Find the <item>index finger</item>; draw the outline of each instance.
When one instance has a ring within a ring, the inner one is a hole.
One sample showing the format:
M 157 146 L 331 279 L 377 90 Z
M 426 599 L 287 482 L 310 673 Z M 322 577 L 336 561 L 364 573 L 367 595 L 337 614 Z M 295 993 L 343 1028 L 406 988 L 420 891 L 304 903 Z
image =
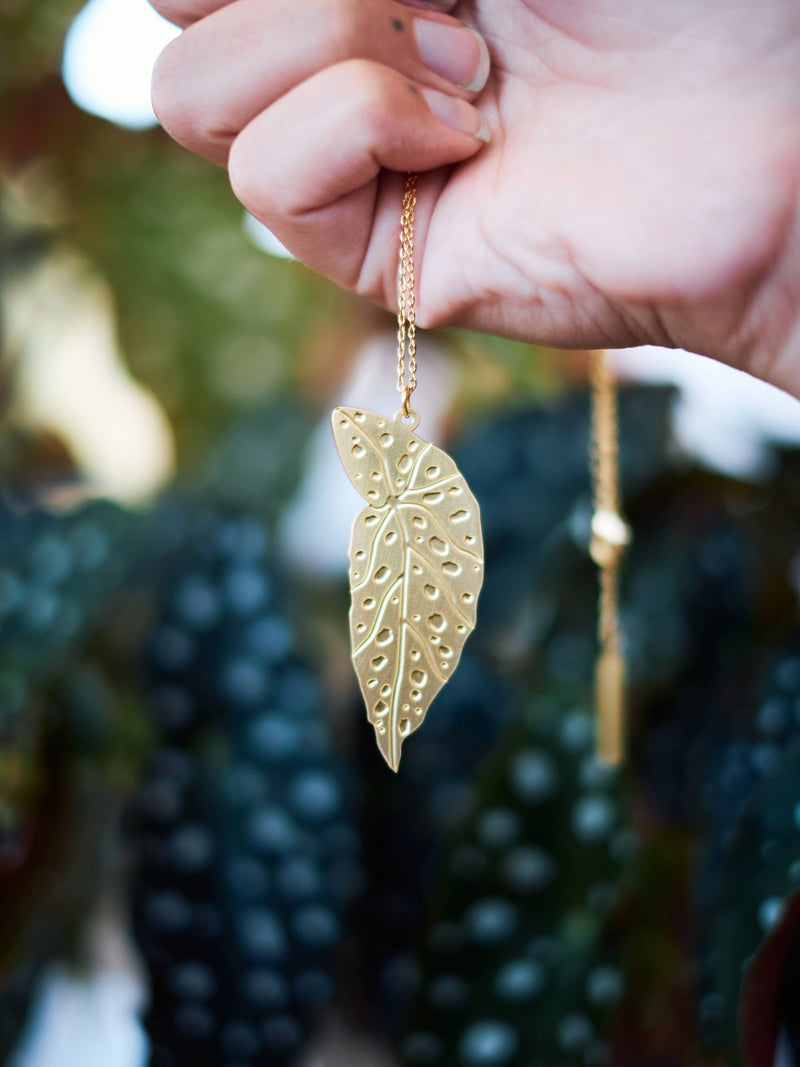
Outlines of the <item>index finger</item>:
M 236 0 L 149 0 L 152 7 L 160 14 L 170 22 L 183 28 L 228 5 Z
M 149 0 L 152 7 L 169 21 L 178 26 L 184 28 L 223 8 L 228 6 L 237 0 Z M 434 10 L 444 12 L 450 12 L 458 0 L 399 0 L 408 6 L 426 10 Z

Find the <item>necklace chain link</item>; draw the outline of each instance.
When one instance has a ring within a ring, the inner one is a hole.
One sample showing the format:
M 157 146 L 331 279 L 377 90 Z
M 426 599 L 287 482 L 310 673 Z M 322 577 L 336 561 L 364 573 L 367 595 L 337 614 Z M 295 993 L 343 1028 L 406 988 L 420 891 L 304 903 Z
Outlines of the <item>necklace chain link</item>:
M 401 215 L 398 287 L 398 389 L 402 397 L 402 412 L 407 419 L 412 413 L 410 402 L 417 385 L 415 301 L 414 238 L 415 210 L 417 199 L 417 174 L 406 175 Z

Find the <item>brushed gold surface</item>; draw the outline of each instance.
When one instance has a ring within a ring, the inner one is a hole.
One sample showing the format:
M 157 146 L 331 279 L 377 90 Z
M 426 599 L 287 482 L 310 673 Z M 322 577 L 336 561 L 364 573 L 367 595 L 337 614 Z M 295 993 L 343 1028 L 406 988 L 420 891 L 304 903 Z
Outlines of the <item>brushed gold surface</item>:
M 334 439 L 347 475 L 368 504 L 354 519 L 350 549 L 350 627 L 353 662 L 379 749 L 392 770 L 398 769 L 403 740 L 420 726 L 434 697 L 453 674 L 467 638 L 475 627 L 477 602 L 483 580 L 484 558 L 479 506 L 450 456 L 414 434 L 418 418 L 405 425 L 400 411 L 392 418 L 355 408 L 336 407 L 332 416 Z
M 596 698 L 598 739 L 597 740 L 597 754 L 599 759 L 611 765 L 618 765 L 624 757 L 625 743 L 624 731 L 625 727 L 624 702 L 625 686 L 625 662 L 619 650 L 606 648 L 601 653 L 596 664 Z

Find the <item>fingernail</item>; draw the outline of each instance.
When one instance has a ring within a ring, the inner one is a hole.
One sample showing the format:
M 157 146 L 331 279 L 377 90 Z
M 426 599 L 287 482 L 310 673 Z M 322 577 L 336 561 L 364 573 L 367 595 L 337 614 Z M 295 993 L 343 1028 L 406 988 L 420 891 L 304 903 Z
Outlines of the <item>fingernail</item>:
M 483 88 L 488 78 L 490 63 L 488 49 L 482 37 L 474 31 L 468 28 L 426 19 L 415 19 L 414 30 L 420 59 L 429 69 L 467 91 L 476 92 Z
M 422 92 L 432 113 L 450 127 L 460 132 L 468 134 L 480 140 L 488 143 L 490 139 L 490 132 L 486 118 L 478 109 L 460 98 L 451 96 L 429 88 L 422 88 Z
M 443 12 L 448 12 L 455 6 L 456 0 L 415 0 L 421 7 Z

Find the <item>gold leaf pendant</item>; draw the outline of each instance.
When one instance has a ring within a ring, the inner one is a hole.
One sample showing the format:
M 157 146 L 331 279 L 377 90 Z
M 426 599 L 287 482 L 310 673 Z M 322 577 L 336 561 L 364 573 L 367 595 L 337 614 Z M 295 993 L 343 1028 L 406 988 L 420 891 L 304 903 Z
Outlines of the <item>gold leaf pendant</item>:
M 393 771 L 398 769 L 403 740 L 420 726 L 432 701 L 455 670 L 466 639 L 475 627 L 477 602 L 483 579 L 484 565 L 483 544 L 478 504 L 453 460 L 446 453 L 415 435 L 418 416 L 404 424 L 402 412 L 390 418 L 355 408 L 337 407 L 331 415 L 335 442 L 347 475 L 368 504 L 354 519 L 349 553 L 351 598 L 350 627 L 353 662 L 380 751 Z

